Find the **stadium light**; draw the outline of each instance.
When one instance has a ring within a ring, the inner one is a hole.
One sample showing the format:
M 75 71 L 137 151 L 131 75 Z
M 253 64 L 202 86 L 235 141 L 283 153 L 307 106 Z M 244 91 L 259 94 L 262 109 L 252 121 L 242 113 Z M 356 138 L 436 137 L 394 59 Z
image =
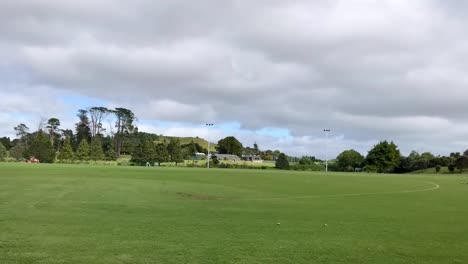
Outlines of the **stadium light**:
M 323 129 L 323 133 L 324 131 L 326 136 L 325 151 L 325 158 L 326 172 L 328 172 L 328 159 L 327 155 L 328 141 L 328 135 L 331 131 L 331 129 Z
M 208 141 L 207 161 L 207 169 L 211 168 L 209 167 L 210 155 L 210 141 L 208 138 L 207 142 Z M 210 123 L 208 123 L 204 124 L 208 127 L 211 127 L 215 125 L 211 123 Z

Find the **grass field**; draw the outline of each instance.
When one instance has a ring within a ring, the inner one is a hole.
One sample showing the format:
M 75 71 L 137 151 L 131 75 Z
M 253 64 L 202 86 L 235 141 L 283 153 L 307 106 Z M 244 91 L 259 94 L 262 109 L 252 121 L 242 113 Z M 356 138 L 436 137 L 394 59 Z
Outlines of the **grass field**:
M 391 175 L 285 172 L 273 170 L 216 170 L 176 168 L 154 168 L 64 165 L 39 165 L 8 163 L 0 163 L 0 263 L 276 263 L 409 263 L 468 263 L 468 191 L 467 176 L 453 175 Z

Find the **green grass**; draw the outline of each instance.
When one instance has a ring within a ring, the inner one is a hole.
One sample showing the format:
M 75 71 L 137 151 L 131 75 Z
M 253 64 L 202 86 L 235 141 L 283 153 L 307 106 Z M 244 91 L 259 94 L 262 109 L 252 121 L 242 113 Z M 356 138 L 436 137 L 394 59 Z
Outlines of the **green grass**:
M 0 263 L 276 263 L 409 263 L 468 263 L 468 184 L 459 184 L 468 181 L 468 176 L 452 175 L 384 175 L 362 174 L 285 172 L 273 170 L 238 170 L 126 167 L 0 163 Z M 439 189 L 427 190 L 435 187 L 434 183 L 441 185 Z

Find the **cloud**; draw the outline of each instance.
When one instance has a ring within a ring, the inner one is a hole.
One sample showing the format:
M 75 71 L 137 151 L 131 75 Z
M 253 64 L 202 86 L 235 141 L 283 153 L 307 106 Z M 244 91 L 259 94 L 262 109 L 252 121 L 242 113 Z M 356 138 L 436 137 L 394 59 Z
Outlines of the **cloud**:
M 291 133 L 286 137 L 257 137 L 268 145 L 286 148 L 295 154 L 308 154 L 324 146 L 315 142 L 323 137 L 322 128 L 332 128 L 337 146 L 333 153 L 349 147 L 364 149 L 382 139 L 395 140 L 406 151 L 410 148 L 428 150 L 443 154 L 466 149 L 467 76 L 468 40 L 465 33 L 466 18 L 460 14 L 465 4 L 460 1 L 387 0 L 379 1 L 360 0 L 306 1 L 225 1 L 203 0 L 191 5 L 179 0 L 167 1 L 89 1 L 67 2 L 55 0 L 26 1 L 26 0 L 0 2 L 0 33 L 3 37 L 0 46 L 0 94 L 9 100 L 1 106 L 4 112 L 20 112 L 26 115 L 45 115 L 62 108 L 29 107 L 39 100 L 54 106 L 54 97 L 68 95 L 95 98 L 112 105 L 124 106 L 134 110 L 140 119 L 185 123 L 185 133 L 194 133 L 194 125 L 209 122 L 220 124 L 233 122 L 240 123 L 239 133 L 254 134 L 264 128 L 283 128 Z M 47 87 L 49 97 L 36 92 L 39 87 Z

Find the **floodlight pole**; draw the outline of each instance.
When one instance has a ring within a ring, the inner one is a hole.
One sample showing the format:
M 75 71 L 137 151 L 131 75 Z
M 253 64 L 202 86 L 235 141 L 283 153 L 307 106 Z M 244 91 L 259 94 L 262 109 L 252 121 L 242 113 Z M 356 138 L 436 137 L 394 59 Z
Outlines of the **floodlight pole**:
M 207 169 L 211 168 L 209 167 L 210 155 L 210 141 L 208 138 L 207 142 L 208 141 L 207 157 Z M 215 124 L 209 123 L 204 124 L 208 127 L 211 127 Z
M 325 151 L 325 158 L 326 172 L 328 172 L 328 159 L 327 155 L 328 141 L 328 133 L 331 132 L 331 129 L 325 129 L 322 131 L 324 131 L 326 136 Z

